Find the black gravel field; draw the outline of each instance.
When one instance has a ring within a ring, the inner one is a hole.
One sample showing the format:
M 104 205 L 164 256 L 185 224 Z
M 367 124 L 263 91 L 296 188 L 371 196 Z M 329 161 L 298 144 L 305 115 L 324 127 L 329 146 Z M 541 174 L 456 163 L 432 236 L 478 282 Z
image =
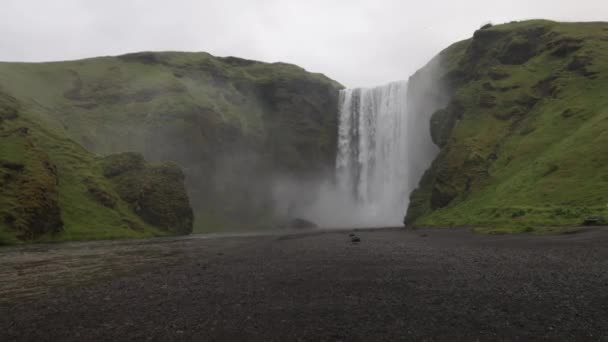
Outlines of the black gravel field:
M 0 249 L 0 341 L 342 341 L 433 340 L 444 341 L 527 340 L 608 341 L 608 228 L 581 229 L 577 234 L 495 236 L 470 233 L 466 230 L 425 230 L 385 229 L 214 236 L 195 235 L 186 238 L 42 245 Z

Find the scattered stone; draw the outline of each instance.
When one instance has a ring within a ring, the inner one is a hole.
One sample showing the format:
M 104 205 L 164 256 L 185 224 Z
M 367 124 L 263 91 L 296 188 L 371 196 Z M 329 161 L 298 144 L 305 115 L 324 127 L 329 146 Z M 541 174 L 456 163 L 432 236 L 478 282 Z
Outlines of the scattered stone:
M 351 241 L 354 243 L 358 243 L 361 242 L 360 238 L 356 236 L 352 236 L 354 237 L 351 237 Z

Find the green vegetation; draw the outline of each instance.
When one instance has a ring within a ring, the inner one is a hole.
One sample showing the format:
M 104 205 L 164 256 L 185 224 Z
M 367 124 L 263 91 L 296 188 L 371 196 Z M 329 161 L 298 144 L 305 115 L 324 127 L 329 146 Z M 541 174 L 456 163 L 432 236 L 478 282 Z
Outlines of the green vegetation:
M 195 213 L 197 231 L 214 231 L 232 229 L 254 229 L 271 224 L 270 170 L 303 177 L 324 172 L 333 163 L 336 149 L 338 91 L 342 86 L 320 74 L 310 73 L 296 66 L 282 63 L 264 63 L 231 57 L 219 58 L 205 53 L 143 52 L 116 57 L 104 57 L 77 61 L 46 63 L 0 63 L 0 85 L 28 107 L 30 120 L 38 123 L 55 134 L 69 137 L 88 150 L 101 155 L 125 152 L 139 152 L 148 160 L 155 162 L 173 162 L 183 168 L 190 197 Z
M 184 185 L 184 176 L 180 168 L 173 164 L 168 163 L 152 167 L 147 166 L 142 156 L 134 152 L 107 156 L 102 163 L 104 176 L 111 179 L 115 185 L 120 197 L 130 205 L 134 211 L 148 223 L 160 227 L 169 232 L 177 234 L 188 234 L 192 232 L 193 220 L 193 215 Z M 106 200 L 112 195 L 107 195 L 101 189 L 89 192 L 100 194 L 99 198 L 110 205 L 114 205 L 114 200 L 110 201 Z M 132 228 L 138 224 L 135 222 L 128 222 Z
M 230 57 L 218 58 L 205 53 L 145 52 L 121 56 L 52 63 L 0 63 L 0 216 L 0 245 L 26 240 L 45 241 L 149 236 L 190 232 L 193 219 L 196 232 L 273 227 L 273 180 L 285 176 L 305 180 L 332 172 L 337 140 L 338 83 L 293 65 L 278 63 L 270 64 Z M 608 208 L 608 23 L 559 23 L 537 20 L 481 28 L 471 39 L 452 45 L 412 78 L 412 86 L 433 80 L 431 88 L 415 89 L 418 96 L 447 105 L 434 112 L 431 122 L 431 137 L 442 150 L 412 196 L 406 222 L 420 226 L 479 226 L 481 232 L 544 232 L 562 228 L 537 228 L 604 222 Z M 184 188 L 184 180 L 195 212 L 191 212 Z M 143 159 L 163 164 L 149 167 Z
M 119 194 L 122 190 L 120 184 L 114 184 L 103 175 L 102 168 L 103 161 L 64 136 L 32 120 L 33 115 L 27 106 L 20 106 L 17 100 L 4 92 L 0 92 L 0 179 L 0 245 L 14 244 L 35 241 L 41 242 L 159 236 L 177 232 L 156 222 L 146 223 Z M 173 192 L 163 192 L 186 198 L 182 179 L 163 174 L 157 176 L 172 185 Z M 144 172 L 157 172 L 161 167 L 144 166 Z M 177 233 L 185 233 L 183 225 Z
M 494 231 L 526 231 L 529 227 L 579 225 L 590 215 L 608 215 L 608 23 L 564 23 L 536 20 L 489 27 L 477 31 L 472 39 L 453 45 L 439 55 L 443 70 L 435 82 L 446 86 L 451 99 L 448 106 L 436 112 L 431 123 L 433 140 L 441 147 L 441 152 L 425 175 L 419 187 L 412 195 L 406 222 L 420 226 L 473 225 L 487 227 Z

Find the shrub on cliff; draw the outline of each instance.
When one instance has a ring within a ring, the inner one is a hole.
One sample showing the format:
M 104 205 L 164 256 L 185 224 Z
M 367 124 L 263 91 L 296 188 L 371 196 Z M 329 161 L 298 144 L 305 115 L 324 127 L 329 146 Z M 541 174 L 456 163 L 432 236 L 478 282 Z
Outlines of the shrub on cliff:
M 146 165 L 142 156 L 136 153 L 122 153 L 104 158 L 102 165 L 104 175 L 110 179 L 115 186 L 116 190 L 122 199 L 130 204 L 131 208 L 147 223 L 172 233 L 179 234 L 188 234 L 192 232 L 193 224 L 193 214 L 184 184 L 184 174 L 178 166 L 170 163 L 154 166 Z

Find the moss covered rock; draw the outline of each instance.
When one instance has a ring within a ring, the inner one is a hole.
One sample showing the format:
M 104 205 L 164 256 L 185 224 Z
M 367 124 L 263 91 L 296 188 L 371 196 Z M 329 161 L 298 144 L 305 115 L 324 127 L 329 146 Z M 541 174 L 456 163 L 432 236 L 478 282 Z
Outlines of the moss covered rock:
M 121 198 L 128 203 L 134 211 L 146 222 L 169 232 L 177 234 L 188 234 L 192 232 L 193 224 L 193 214 L 184 185 L 184 174 L 178 166 L 170 163 L 154 166 L 147 165 L 141 155 L 136 153 L 124 153 L 105 157 L 102 162 L 103 174 L 111 180 Z
M 58 198 L 58 189 L 59 181 L 56 167 L 50 160 L 48 155 L 35 144 L 27 127 L 12 125 L 0 125 L 0 218 L 2 225 L 9 229 L 19 240 L 32 239 L 44 234 L 60 232 L 63 227 Z M 13 123 L 18 118 L 19 104 L 14 98 L 0 91 L 0 124 L 9 120 Z

